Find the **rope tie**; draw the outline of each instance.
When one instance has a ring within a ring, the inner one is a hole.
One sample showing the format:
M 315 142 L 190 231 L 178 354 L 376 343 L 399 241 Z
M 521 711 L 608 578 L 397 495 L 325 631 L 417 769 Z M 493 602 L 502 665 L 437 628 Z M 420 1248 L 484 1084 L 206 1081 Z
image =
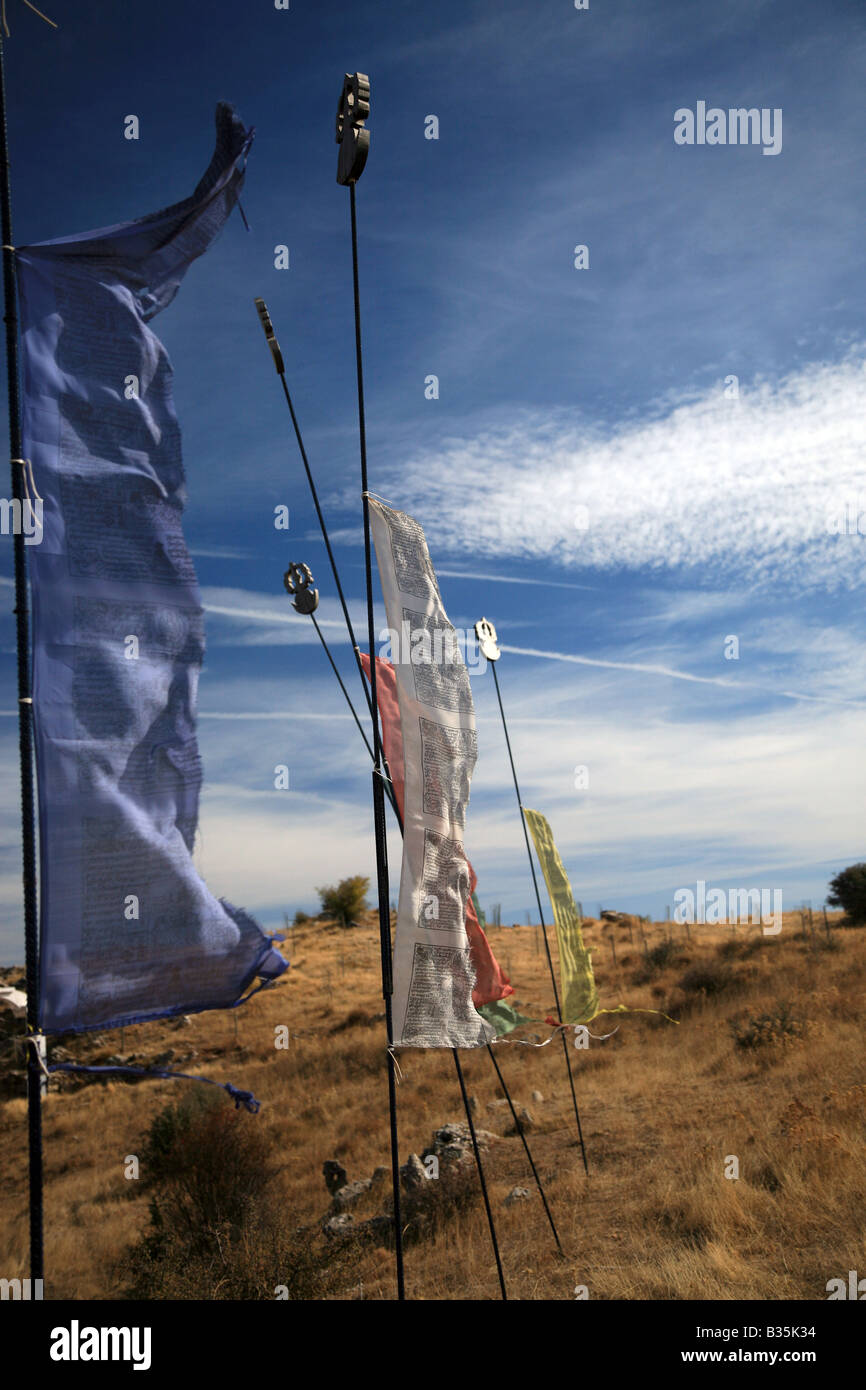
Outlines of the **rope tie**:
M 394 505 L 390 500 L 385 498 L 380 494 L 374 492 L 367 489 L 364 489 L 361 494 L 361 498 L 371 499 L 379 501 L 390 508 L 395 509 Z
M 394 1064 L 396 1075 L 397 1084 L 399 1085 L 403 1079 L 403 1075 L 393 1045 L 389 1045 L 386 1049 Z
M 45 1063 L 39 1044 L 39 1038 L 45 1039 L 43 1034 L 30 1034 L 23 1040 L 26 1046 L 32 1046 L 36 1057 L 46 1080 L 50 1079 L 50 1075 Z
M 23 480 L 25 500 L 32 506 L 34 501 L 43 502 L 42 498 L 39 494 L 37 489 L 31 460 L 22 458 L 12 458 L 9 463 L 21 465 L 23 472 Z

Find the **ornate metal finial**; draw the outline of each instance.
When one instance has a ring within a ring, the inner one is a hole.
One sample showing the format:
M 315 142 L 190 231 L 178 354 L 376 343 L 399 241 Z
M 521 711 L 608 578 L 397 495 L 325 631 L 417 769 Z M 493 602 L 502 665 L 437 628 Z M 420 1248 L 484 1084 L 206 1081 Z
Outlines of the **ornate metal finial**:
M 279 343 L 276 337 L 265 301 L 261 298 L 255 298 L 255 304 L 275 365 L 278 375 L 284 375 L 285 368 Z
M 318 606 L 319 600 L 319 591 L 315 588 L 312 572 L 306 564 L 293 562 L 289 566 L 284 576 L 284 584 L 288 593 L 294 596 L 293 603 L 294 609 L 300 613 L 307 615 L 314 613 Z
M 370 83 L 367 75 L 357 72 L 345 75 L 336 121 L 336 142 L 341 146 L 338 159 L 337 182 L 342 185 L 355 184 L 364 170 L 370 146 L 370 134 L 363 124 L 370 114 Z
M 502 655 L 497 642 L 497 634 L 494 625 L 484 617 L 475 624 L 475 633 L 482 653 L 487 660 L 494 662 Z

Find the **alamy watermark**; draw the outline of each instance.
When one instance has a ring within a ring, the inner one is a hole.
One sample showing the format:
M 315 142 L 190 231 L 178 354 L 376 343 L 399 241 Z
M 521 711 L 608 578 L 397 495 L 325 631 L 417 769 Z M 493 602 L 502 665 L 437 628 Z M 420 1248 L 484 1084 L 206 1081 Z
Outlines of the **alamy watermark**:
M 782 888 L 731 888 L 726 894 L 724 890 L 716 888 L 707 889 L 706 881 L 698 880 L 694 892 L 689 887 L 675 890 L 673 921 L 680 924 L 732 925 L 751 922 L 762 927 L 764 935 L 776 935 L 782 930 Z M 769 916 L 771 924 L 764 924 Z
M 674 114 L 674 142 L 680 145 L 762 145 L 762 155 L 776 156 L 782 151 L 783 131 L 783 108 L 728 108 L 708 107 L 705 101 L 699 100 L 694 111 L 689 108 L 678 108 Z
M 866 1300 L 866 1278 L 858 1278 L 857 1270 L 849 1270 L 847 1282 L 842 1278 L 838 1277 L 830 1279 L 825 1286 L 828 1294 L 828 1301 L 841 1300 L 847 1300 L 862 1301 Z
M 77 1319 L 73 1319 L 69 1326 L 56 1326 L 51 1333 L 50 1358 L 54 1361 L 118 1361 L 131 1362 L 133 1371 L 148 1370 L 151 1366 L 152 1332 L 150 1327 L 106 1326 L 81 1326 Z
M 16 1278 L 10 1279 L 0 1277 L 0 1300 L 26 1301 L 35 1300 L 42 1300 L 44 1296 L 44 1288 L 42 1279 L 33 1280 Z
M 43 532 L 43 503 L 41 499 L 0 498 L 0 535 L 23 535 L 25 545 L 36 545 L 41 543 Z
M 459 629 L 431 624 L 414 627 L 405 618 L 401 623 L 399 631 L 390 627 L 380 630 L 379 637 L 380 648 L 378 654 L 380 659 L 388 660 L 395 665 L 433 665 L 444 666 L 464 664 L 470 670 L 483 672 L 486 667 L 486 660 L 476 639 L 474 629 Z
M 827 513 L 825 521 L 826 532 L 831 535 L 849 535 L 866 536 L 866 500 L 861 492 L 845 498 L 844 503 L 836 506 Z

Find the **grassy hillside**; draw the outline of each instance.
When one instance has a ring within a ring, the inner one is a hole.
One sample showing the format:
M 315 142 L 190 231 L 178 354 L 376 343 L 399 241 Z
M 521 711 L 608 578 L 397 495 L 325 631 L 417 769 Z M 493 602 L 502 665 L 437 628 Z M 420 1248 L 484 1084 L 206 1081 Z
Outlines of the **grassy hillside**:
M 677 1024 L 647 1013 L 599 1019 L 591 1031 L 615 1036 L 571 1053 L 591 1173 L 584 1176 L 560 1042 L 539 1050 L 502 1042 L 495 1053 L 514 1097 L 533 1117 L 530 1139 L 566 1252 L 559 1259 L 518 1138 L 504 1136 L 510 1124 L 487 1053 L 461 1054 L 478 1125 L 498 1135 L 485 1158 L 510 1298 L 571 1299 L 578 1284 L 600 1299 L 825 1299 L 827 1280 L 866 1267 L 866 1052 L 863 1017 L 866 930 L 806 930 L 793 912 L 776 939 L 750 928 L 651 926 L 587 924 L 603 1003 L 664 1010 Z M 238 1123 L 261 1128 L 279 1170 L 269 1192 L 295 1229 L 306 1228 L 308 1249 L 326 1249 L 314 1226 L 330 1207 L 321 1165 L 337 1158 L 355 1180 L 389 1163 L 384 1014 L 380 995 L 377 933 L 372 914 L 354 930 L 316 921 L 290 930 L 291 972 L 243 1010 L 59 1041 L 61 1056 L 98 1063 L 117 1056 L 199 1073 L 252 1090 L 262 1103 L 260 1115 L 239 1114 Z M 53 1083 L 45 1108 L 47 1297 L 120 1297 L 123 1255 L 148 1224 L 142 1184 L 123 1176 L 126 1156 L 140 1154 L 148 1122 L 189 1083 L 102 1081 L 67 1077 Z M 407 1295 L 415 1299 L 497 1298 L 498 1286 L 483 1210 L 477 1202 L 445 1209 L 435 1230 L 406 1250 Z M 429 1145 L 434 1128 L 464 1118 L 451 1055 L 403 1050 L 398 1095 L 401 1160 Z M 0 1271 L 26 1275 L 26 1101 L 14 1095 L 2 1102 Z M 537 927 L 491 928 L 492 947 L 511 976 L 522 1011 L 541 1021 L 554 1005 Z M 373 1241 L 335 1262 L 329 1297 L 393 1298 L 393 1253 Z M 285 1272 L 262 1259 L 258 1295 L 269 1298 Z M 361 1201 L 357 1219 L 381 1210 L 386 1181 Z M 531 1197 L 507 1207 L 503 1202 L 514 1186 L 530 1188 Z M 291 1033 L 288 1050 L 275 1048 L 275 1030 L 285 1024 Z M 550 1031 L 541 1023 L 516 1035 L 541 1041 Z M 733 1155 L 739 1162 L 739 1179 L 726 1178 Z

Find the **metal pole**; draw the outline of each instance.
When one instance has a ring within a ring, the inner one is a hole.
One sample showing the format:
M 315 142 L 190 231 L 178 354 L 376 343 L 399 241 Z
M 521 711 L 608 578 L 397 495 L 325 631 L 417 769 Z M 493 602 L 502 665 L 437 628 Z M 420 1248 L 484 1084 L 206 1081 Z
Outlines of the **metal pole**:
M 312 622 L 337 680 L 347 702 L 368 752 L 375 763 L 375 757 L 368 739 L 343 681 L 341 677 L 325 638 L 315 618 L 315 614 L 311 613 Z
M 389 1092 L 391 1107 L 391 1143 L 397 1266 L 398 1298 L 404 1299 L 402 1236 L 399 1200 L 399 1154 L 397 1143 L 395 1072 L 392 1008 L 393 977 L 384 799 L 385 766 L 379 728 L 372 570 L 372 548 L 370 527 L 357 236 L 356 184 L 365 166 L 371 138 L 363 125 L 369 114 L 370 83 L 365 73 L 346 74 L 337 115 L 337 142 L 340 148 L 336 181 L 349 188 L 350 202 L 356 363 L 367 610 L 370 694 L 368 699 L 373 729 L 373 794 L 382 971 L 388 1036 Z M 456 1048 L 453 1053 L 493 1240 L 503 1299 L 507 1297 L 476 1136 Z M 356 643 L 356 660 L 363 680 L 363 669 Z
M 491 1238 L 497 1268 L 502 1300 L 507 1301 L 508 1299 L 494 1222 L 485 1179 L 475 1129 L 465 1085 L 463 1073 L 456 1047 L 452 1052 L 470 1132 Z
M 386 931 L 390 982 L 391 950 L 388 877 L 384 811 L 382 753 L 378 714 L 377 681 L 372 571 L 372 547 L 370 530 L 360 309 L 355 181 L 349 183 L 350 199 L 356 357 L 365 559 L 370 680 L 371 713 L 374 742 L 374 767 L 373 776 L 376 830 L 377 873 L 379 892 L 380 930 L 384 947 Z M 468 1123 L 498 1271 L 503 1301 L 507 1296 L 494 1223 L 487 1192 L 486 1183 L 457 1048 L 452 1051 Z M 391 1015 L 391 992 L 393 987 L 391 982 L 386 1004 L 390 1044 L 394 1043 Z M 392 1079 L 394 1063 L 393 1054 L 388 1051 Z M 398 1210 L 395 1204 L 395 1222 L 398 1218 Z M 402 1280 L 402 1268 L 398 1274 L 398 1281 Z M 399 1161 L 396 1177 L 399 1185 Z
M 545 922 L 541 898 L 529 838 L 510 740 L 498 679 L 495 661 L 490 661 L 508 753 L 526 847 L 539 914 L 547 960 L 553 988 L 558 1020 L 562 1021 L 561 1005 Z M 567 1040 L 564 1031 L 561 1035 L 582 1156 L 585 1171 L 588 1175 L 588 1165 Z
M 37 916 L 35 814 L 33 761 L 34 743 L 27 574 L 23 527 L 19 525 L 14 534 L 14 561 L 22 853 L 28 1040 L 27 1081 L 28 1111 L 30 1279 L 44 1278 L 41 1086 L 39 1010 L 39 948 Z M 16 265 L 13 238 L 3 39 L 0 33 L 0 206 L 2 217 L 3 264 L 8 402 L 12 498 L 22 519 L 26 493 L 22 448 Z
M 369 712 L 372 718 L 372 704 L 363 673 L 360 653 L 338 571 L 299 424 L 286 379 L 284 359 L 264 299 L 258 298 L 255 302 L 290 414 L 295 435 L 329 560 Z
M 405 1300 L 400 1199 L 400 1172 L 396 1109 L 396 1064 L 393 1052 L 393 1027 L 392 1004 L 393 986 L 388 864 L 384 804 L 384 771 L 382 764 L 377 701 L 371 535 L 369 515 L 365 413 L 360 309 L 355 184 L 353 180 L 349 185 L 350 193 L 354 309 L 362 504 L 363 512 L 368 638 L 370 661 L 370 706 L 373 734 L 373 797 L 381 960 L 388 1043 L 388 1071 L 397 1286 L 399 1301 Z
M 526 1138 L 522 1123 L 519 1118 L 498 1064 L 492 1047 L 488 1042 L 487 1049 L 508 1103 L 517 1131 L 523 1143 L 527 1158 L 543 1204 L 559 1253 L 564 1254 L 544 1190 Z

